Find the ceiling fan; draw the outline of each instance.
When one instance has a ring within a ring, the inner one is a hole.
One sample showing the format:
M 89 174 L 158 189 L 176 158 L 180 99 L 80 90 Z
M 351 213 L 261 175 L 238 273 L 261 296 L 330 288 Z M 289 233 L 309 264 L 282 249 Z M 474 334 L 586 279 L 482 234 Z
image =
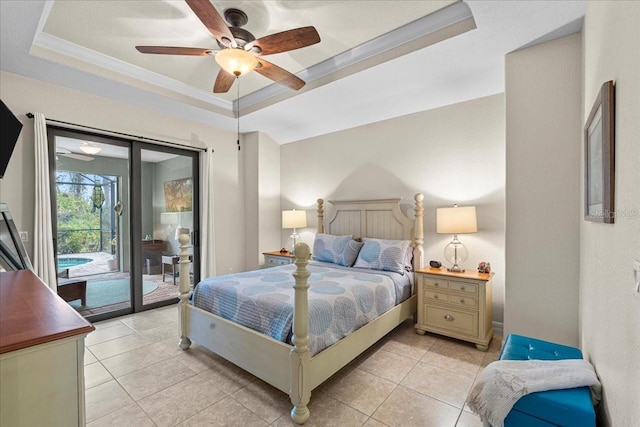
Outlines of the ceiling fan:
M 213 93 L 224 93 L 228 91 L 236 78 L 254 70 L 260 74 L 276 82 L 295 90 L 302 88 L 306 83 L 293 74 L 262 58 L 262 56 L 290 51 L 315 44 L 321 41 L 319 35 L 313 26 L 302 27 L 273 34 L 256 39 L 250 32 L 241 28 L 249 21 L 247 16 L 242 10 L 232 8 L 224 10 L 224 19 L 216 10 L 209 0 L 185 0 L 188 5 L 215 38 L 220 50 L 205 48 L 158 46 L 135 46 L 140 53 L 153 54 L 207 56 L 214 56 L 221 68 L 217 76 L 214 86 Z
M 60 156 L 69 158 L 77 160 L 88 161 L 93 161 L 95 157 L 91 157 L 91 156 L 78 153 L 75 153 L 66 148 L 62 147 L 57 147 L 56 150 L 56 156 Z

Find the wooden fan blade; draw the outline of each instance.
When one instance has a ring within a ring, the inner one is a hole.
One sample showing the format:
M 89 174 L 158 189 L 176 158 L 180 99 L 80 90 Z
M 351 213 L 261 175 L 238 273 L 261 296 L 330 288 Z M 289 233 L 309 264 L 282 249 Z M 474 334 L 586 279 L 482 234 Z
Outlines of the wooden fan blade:
M 213 93 L 226 93 L 230 89 L 236 78 L 234 75 L 229 73 L 223 69 L 220 69 L 215 82 Z
M 306 84 L 304 81 L 293 74 L 259 57 L 259 62 L 261 66 L 254 68 L 255 71 L 276 82 L 295 90 L 302 88 Z
M 256 52 L 257 55 L 267 55 L 290 51 L 315 44 L 320 42 L 320 37 L 314 26 L 308 26 L 281 32 L 262 37 L 254 41 L 251 45 L 259 47 L 262 52 Z
M 233 47 L 237 47 L 235 40 L 225 21 L 216 10 L 209 0 L 185 0 L 188 5 L 207 28 L 213 36 L 225 46 L 230 45 Z
M 136 46 L 136 48 L 139 52 L 147 54 L 155 54 L 178 55 L 186 55 L 201 56 L 205 56 L 212 52 L 212 49 L 199 48 L 187 47 L 179 47 L 157 46 Z

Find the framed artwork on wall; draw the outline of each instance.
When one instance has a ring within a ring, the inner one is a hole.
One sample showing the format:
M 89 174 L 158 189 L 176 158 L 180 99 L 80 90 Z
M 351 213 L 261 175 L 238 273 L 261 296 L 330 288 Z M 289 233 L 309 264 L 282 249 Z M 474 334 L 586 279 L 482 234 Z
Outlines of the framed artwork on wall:
M 585 207 L 585 220 L 606 223 L 614 223 L 615 217 L 614 204 L 615 174 L 615 108 L 614 85 L 613 81 L 608 81 L 603 84 L 598 94 L 584 127 L 585 152 L 584 156 L 585 162 Z
M 164 182 L 164 188 L 166 208 L 166 212 L 183 212 L 192 210 L 192 182 L 191 178 L 185 178 Z

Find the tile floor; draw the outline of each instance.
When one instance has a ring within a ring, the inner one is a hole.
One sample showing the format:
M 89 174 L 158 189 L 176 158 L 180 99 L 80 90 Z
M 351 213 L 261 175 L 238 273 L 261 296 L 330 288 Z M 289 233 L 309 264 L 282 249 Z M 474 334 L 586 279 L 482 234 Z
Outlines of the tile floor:
M 85 359 L 86 413 L 88 426 L 294 426 L 288 414 L 291 408 L 288 396 L 196 344 L 183 353 L 177 346 L 178 327 L 176 306 L 170 306 L 95 324 L 96 330 L 87 336 Z M 313 392 L 310 404 L 311 417 L 305 426 L 412 426 L 461 427 L 482 426 L 480 419 L 466 408 L 464 403 L 479 370 L 498 357 L 502 337 L 494 338 L 488 352 L 480 352 L 471 344 L 431 334 L 420 336 L 414 333 L 413 322 L 407 321 Z

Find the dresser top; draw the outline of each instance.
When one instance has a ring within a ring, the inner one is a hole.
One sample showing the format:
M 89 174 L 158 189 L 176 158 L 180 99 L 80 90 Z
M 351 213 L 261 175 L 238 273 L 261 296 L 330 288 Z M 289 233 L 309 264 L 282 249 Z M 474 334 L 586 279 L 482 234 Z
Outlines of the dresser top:
M 269 251 L 267 252 L 263 252 L 263 255 L 276 256 L 291 258 L 295 258 L 295 254 L 294 256 L 291 252 Z
M 0 354 L 6 353 L 72 336 L 89 333 L 96 328 L 92 325 L 41 281 L 32 271 L 26 270 L 7 272 L 0 272 Z
M 415 273 L 430 274 L 455 278 L 488 281 L 493 277 L 494 273 L 480 273 L 475 270 L 467 270 L 464 272 L 450 272 L 444 267 L 436 268 L 429 267 L 416 270 Z

